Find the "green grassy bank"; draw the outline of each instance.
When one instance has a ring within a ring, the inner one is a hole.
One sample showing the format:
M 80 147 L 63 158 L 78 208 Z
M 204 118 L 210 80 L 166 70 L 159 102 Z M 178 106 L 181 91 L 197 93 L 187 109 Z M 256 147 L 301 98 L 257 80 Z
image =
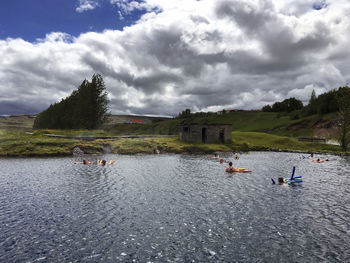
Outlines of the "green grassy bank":
M 301 142 L 295 138 L 283 136 L 269 134 L 258 132 L 236 132 L 238 131 L 232 133 L 233 144 L 238 144 L 241 148 L 251 150 L 262 150 L 285 151 L 289 151 L 312 152 L 322 152 L 327 153 L 342 154 L 341 148 L 339 146 L 335 145 L 317 143 Z
M 302 116 L 302 112 L 298 111 L 287 113 L 265 112 L 254 111 L 239 111 L 222 114 L 211 113 L 201 117 L 194 114 L 188 118 L 184 119 L 175 118 L 175 119 L 154 118 L 138 116 L 138 117 L 115 115 L 108 116 L 106 123 L 99 128 L 102 130 L 86 131 L 54 131 L 59 134 L 77 134 L 81 132 L 85 134 L 94 134 L 99 133 L 105 135 L 130 135 L 153 134 L 161 134 L 166 135 L 170 134 L 177 135 L 179 131 L 179 126 L 182 122 L 197 123 L 221 123 L 232 124 L 232 131 L 251 132 L 263 132 L 277 135 L 293 137 L 304 136 L 310 137 L 314 136 L 332 138 L 336 137 L 334 126 L 337 113 L 332 113 L 320 115 Z M 31 131 L 34 119 L 34 116 L 22 115 L 16 116 L 0 117 L 0 129 L 15 131 L 22 130 Z M 145 120 L 145 124 L 126 124 L 125 121 L 134 118 Z M 326 130 L 326 132 L 320 133 L 320 129 Z
M 179 125 L 184 122 L 193 123 L 219 123 L 232 124 L 232 131 L 251 132 L 263 132 L 282 136 L 295 137 L 303 136 L 310 137 L 314 136 L 325 137 L 329 139 L 337 137 L 334 131 L 335 130 L 328 127 L 326 133 L 320 133 L 320 123 L 324 126 L 329 126 L 330 121 L 336 118 L 338 114 L 334 113 L 319 115 L 313 115 L 305 117 L 302 117 L 300 112 L 287 113 L 238 111 L 219 115 L 217 114 L 211 114 L 206 117 L 200 117 L 192 116 L 186 119 L 172 119 L 164 121 L 155 122 L 146 125 L 138 124 L 119 124 L 110 126 L 104 131 L 114 134 L 178 134 L 179 130 Z
M 224 152 L 243 151 L 258 151 L 263 150 L 286 151 L 315 152 L 320 152 L 338 154 L 342 154 L 340 146 L 322 144 L 299 142 L 293 138 L 256 132 L 246 132 L 236 131 L 232 133 L 232 143 L 226 144 L 194 144 L 179 141 L 176 137 L 156 138 L 158 137 L 144 138 L 93 139 L 89 140 L 84 140 L 77 138 L 63 138 L 49 137 L 43 134 L 48 133 L 75 136 L 106 136 L 107 132 L 101 131 L 34 131 L 33 134 L 28 134 L 22 131 L 12 131 L 0 130 L 0 157 L 9 157 L 50 156 L 70 156 L 74 147 L 79 146 L 86 154 L 100 154 L 104 153 L 129 154 L 145 153 L 149 154 L 158 152 L 163 153 L 212 153 L 216 151 Z

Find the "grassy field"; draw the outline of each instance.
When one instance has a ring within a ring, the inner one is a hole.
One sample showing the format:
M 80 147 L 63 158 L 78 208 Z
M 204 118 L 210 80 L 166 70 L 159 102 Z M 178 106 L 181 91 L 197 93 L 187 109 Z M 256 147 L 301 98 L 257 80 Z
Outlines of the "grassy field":
M 298 111 L 287 114 L 288 113 L 261 112 L 254 111 L 240 111 L 236 112 L 232 112 L 220 115 L 213 115 L 204 119 L 209 123 L 225 123 L 232 124 L 232 131 L 253 132 L 265 132 L 273 134 L 293 137 L 304 136 L 313 136 L 315 132 L 315 124 L 324 121 L 328 121 L 335 118 L 337 114 L 333 113 L 324 115 L 316 115 L 294 118 L 301 115 Z M 201 118 L 194 118 L 194 122 L 204 121 Z
M 115 115 L 109 116 L 108 121 L 97 131 L 78 131 L 84 133 L 82 135 L 99 133 L 105 135 L 130 135 L 153 134 L 174 135 L 178 134 L 179 126 L 182 122 L 209 123 L 221 123 L 232 124 L 232 131 L 258 132 L 262 132 L 279 135 L 293 137 L 304 136 L 308 137 L 318 135 L 316 124 L 322 122 L 326 122 L 335 118 L 337 114 L 315 115 L 295 118 L 295 116 L 300 116 L 300 112 L 295 112 L 288 114 L 255 111 L 253 112 L 237 111 L 239 112 L 232 112 L 220 115 L 212 114 L 208 117 L 192 117 L 189 119 L 171 119 L 140 116 Z M 32 130 L 32 126 L 34 121 L 34 117 L 27 115 L 18 115 L 20 116 L 0 117 L 0 129 L 15 130 Z M 126 124 L 125 122 L 131 118 L 134 119 L 143 120 L 145 124 Z M 334 137 L 334 130 L 330 129 L 327 133 L 326 137 Z M 57 131 L 58 134 L 66 133 L 77 134 L 76 131 Z
M 264 150 L 314 152 L 341 153 L 339 146 L 320 144 L 300 142 L 293 138 L 256 132 L 244 132 L 236 131 L 232 133 L 232 143 L 226 144 L 195 144 L 179 141 L 177 137 L 162 137 L 127 139 L 129 138 L 107 139 L 98 139 L 84 140 L 78 139 L 49 137 L 44 135 L 45 131 L 37 131 L 32 134 L 28 134 L 23 131 L 10 131 L 0 130 L 0 156 L 5 157 L 11 157 L 18 156 L 22 157 L 37 156 L 67 156 L 72 155 L 73 148 L 77 146 L 87 154 L 118 153 L 116 154 L 161 153 L 203 153 L 224 152 L 231 152 L 255 150 Z M 84 136 L 89 135 L 101 135 L 101 132 L 94 133 L 93 131 L 70 131 L 64 134 L 62 131 L 51 131 L 51 133 L 60 133 L 64 135 L 84 134 Z
M 192 117 L 189 119 L 174 119 L 158 122 L 146 125 L 131 125 L 125 124 L 113 126 L 109 129 L 107 131 L 114 134 L 178 134 L 179 126 L 182 122 L 205 123 L 219 123 L 232 124 L 232 131 L 251 132 L 263 132 L 277 135 L 293 137 L 305 136 L 310 137 L 319 135 L 317 123 L 326 122 L 335 118 L 336 114 L 335 113 L 324 115 L 314 115 L 296 119 L 292 118 L 298 113 L 287 114 L 264 112 L 232 112 L 221 115 L 214 114 L 208 117 Z M 329 129 L 327 136 L 321 135 L 322 137 L 335 138 L 334 129 Z
M 122 124 L 116 125 L 105 131 L 109 133 L 110 134 L 120 135 L 131 134 L 152 134 L 173 135 L 177 135 L 179 131 L 179 124 L 180 124 L 182 120 L 178 119 L 172 119 L 170 120 L 162 121 L 144 125 L 145 124 Z
M 166 152 L 181 153 L 210 153 L 216 151 L 220 151 L 271 150 L 340 153 L 340 147 L 332 145 L 299 142 L 295 137 L 302 136 L 314 136 L 316 125 L 334 119 L 335 114 L 321 115 L 315 115 L 304 118 L 294 118 L 296 113 L 287 114 L 260 112 L 231 112 L 221 115 L 213 114 L 206 118 L 192 117 L 188 119 L 171 119 L 167 120 L 154 118 L 146 124 L 129 124 L 121 123 L 124 119 L 116 118 L 112 124 L 98 130 L 32 130 L 30 125 L 33 121 L 33 116 L 16 116 L 8 118 L 2 117 L 0 121 L 0 156 L 46 156 L 71 155 L 73 147 L 78 146 L 87 153 L 96 154 L 108 151 L 123 154 Z M 84 140 L 78 137 L 90 136 L 101 137 L 121 135 L 177 135 L 180 124 L 185 121 L 199 123 L 227 123 L 232 124 L 232 143 L 223 145 L 217 144 L 193 144 L 182 142 L 175 138 L 165 138 L 109 139 L 96 139 Z M 53 134 L 77 137 L 75 138 L 58 138 L 45 136 L 45 134 Z M 25 133 L 30 130 L 31 134 Z
M 294 138 L 263 133 L 255 132 L 236 132 L 232 132 L 233 144 L 239 145 L 244 148 L 243 145 L 246 145 L 247 148 L 251 150 L 277 150 L 290 151 L 313 152 L 318 152 L 339 153 L 341 150 L 339 146 L 335 145 L 324 144 L 316 143 L 300 142 Z
M 130 139 L 126 138 L 114 139 L 101 139 L 87 140 L 73 139 L 49 137 L 44 135 L 44 132 L 36 132 L 32 134 L 28 134 L 22 131 L 8 131 L 0 130 L 0 156 L 7 157 L 22 156 L 20 157 L 33 156 L 49 156 L 72 155 L 72 150 L 77 146 L 83 150 L 86 154 L 101 154 L 107 152 L 122 154 L 153 153 L 161 152 L 174 153 L 210 153 L 216 151 L 231 151 L 231 144 L 227 145 L 217 144 L 192 144 L 179 141 L 176 137 L 162 138 L 144 138 Z M 85 132 L 74 131 L 81 134 Z M 61 131 L 55 131 L 56 134 Z M 72 134 L 71 132 L 65 135 Z M 92 131 L 88 133 L 91 135 Z
M 4 117 L 6 116 L 0 116 L 0 131 L 1 129 L 14 130 L 31 130 L 33 126 L 35 118 L 35 116 L 27 115 L 16 115 L 14 116 L 10 116 Z
M 33 126 L 36 115 L 14 115 L 12 116 L 0 116 L 0 129 L 15 130 L 31 130 Z M 135 120 L 142 121 L 147 125 L 152 123 L 167 120 L 170 118 L 160 117 L 139 116 L 129 115 L 108 115 L 106 121 L 100 128 L 104 130 L 110 129 L 112 127 L 117 125 L 121 125 L 131 120 Z

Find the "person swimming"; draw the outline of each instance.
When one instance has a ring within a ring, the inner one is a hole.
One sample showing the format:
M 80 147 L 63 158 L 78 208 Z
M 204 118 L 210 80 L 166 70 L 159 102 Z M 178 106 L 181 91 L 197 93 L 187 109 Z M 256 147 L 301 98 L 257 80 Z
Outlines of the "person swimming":
M 219 158 L 219 156 L 216 152 L 213 157 L 210 158 L 217 159 Z
M 83 165 L 91 164 L 91 162 L 87 160 L 84 159 L 82 162 L 74 162 L 74 164 L 85 164 Z
M 107 161 L 105 160 L 101 160 L 97 159 L 97 165 L 100 165 L 105 166 L 107 163 Z M 116 162 L 114 160 L 110 160 L 108 163 L 109 165 L 112 165 Z
M 229 162 L 229 166 L 227 167 L 226 167 L 225 171 L 229 173 L 237 172 L 239 170 L 237 169 L 232 166 L 232 162 Z
M 327 160 L 322 160 L 318 158 L 317 160 L 312 160 L 313 163 L 322 163 L 326 161 Z
M 280 184 L 284 184 L 285 182 L 284 183 L 284 178 L 282 177 L 278 177 L 278 183 Z

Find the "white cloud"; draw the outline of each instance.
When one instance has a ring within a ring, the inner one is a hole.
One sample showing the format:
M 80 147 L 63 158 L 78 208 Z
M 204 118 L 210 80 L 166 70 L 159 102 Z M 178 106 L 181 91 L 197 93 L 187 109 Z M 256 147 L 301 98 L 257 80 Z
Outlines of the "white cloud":
M 101 33 L 89 32 L 74 38 L 64 33 L 52 33 L 33 44 L 20 39 L 0 40 L 0 101 L 2 105 L 0 114 L 9 113 L 19 110 L 36 112 L 68 95 L 86 78 L 90 78 L 93 73 L 102 73 L 111 99 L 111 110 L 115 113 L 169 114 L 174 115 L 186 108 L 194 110 L 216 110 L 224 108 L 240 108 L 247 109 L 258 108 L 292 96 L 307 102 L 313 89 L 318 93 L 336 88 L 350 81 L 350 71 L 348 47 L 350 43 L 350 3 L 344 0 L 328 1 L 319 11 L 312 7 L 318 1 L 237 0 L 161 0 L 127 1 L 115 0 L 110 3 L 120 6 L 123 14 L 137 9 L 148 10 L 137 23 L 120 31 L 111 29 Z M 19 105 L 31 105 L 21 109 Z
M 98 0 L 79 0 L 79 5 L 76 9 L 77 12 L 81 13 L 89 10 L 93 10 L 97 7 L 99 6 Z
M 148 3 L 144 0 L 137 0 L 139 1 L 131 0 L 78 0 L 78 6 L 76 9 L 77 12 L 81 13 L 86 11 L 93 10 L 99 7 L 103 4 L 108 3 L 112 5 L 115 5 L 118 9 L 117 14 L 119 15 L 120 19 L 124 19 L 124 16 L 127 15 L 131 14 L 133 11 L 138 10 L 143 10 L 150 11 L 156 6 Z
M 295 97 L 303 101 L 304 105 L 306 105 L 309 101 L 311 97 L 312 92 L 315 91 L 316 96 L 317 96 L 327 91 L 327 89 L 323 87 L 318 86 L 316 83 L 312 83 L 314 84 L 309 84 L 302 88 L 294 89 L 290 90 L 288 93 L 288 97 Z

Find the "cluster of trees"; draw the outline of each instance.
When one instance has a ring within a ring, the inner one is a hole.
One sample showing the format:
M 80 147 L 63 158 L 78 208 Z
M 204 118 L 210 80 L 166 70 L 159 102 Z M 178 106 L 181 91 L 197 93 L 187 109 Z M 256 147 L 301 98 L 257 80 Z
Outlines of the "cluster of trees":
M 73 91 L 69 97 L 61 100 L 61 102 L 50 105 L 50 107 L 39 114 L 35 120 L 33 128 L 36 129 L 94 129 L 104 122 L 108 109 L 108 104 L 109 102 L 104 82 L 102 76 L 98 74 L 94 74 L 91 81 L 84 80 L 77 90 Z
M 191 111 L 190 109 L 186 109 L 184 110 L 178 114 L 177 118 L 187 118 L 191 116 Z
M 190 109 L 186 109 L 182 111 L 177 115 L 177 118 L 184 119 L 192 117 L 202 117 L 202 118 L 211 116 L 217 113 L 211 112 L 200 112 L 192 113 Z
M 346 86 L 323 93 L 317 97 L 314 90 L 312 93 L 309 102 L 306 106 L 303 106 L 302 102 L 294 98 L 287 99 L 281 102 L 275 102 L 272 106 L 268 105 L 264 106 L 262 110 L 266 112 L 291 112 L 296 110 L 300 110 L 301 115 L 306 116 L 317 114 L 324 114 L 334 112 L 338 112 L 339 116 L 339 141 L 342 148 L 345 152 L 350 144 L 350 88 Z
M 269 105 L 264 106 L 262 109 L 263 111 L 268 112 L 291 112 L 295 110 L 299 110 L 303 108 L 303 103 L 299 100 L 293 97 L 291 97 L 291 98 L 283 100 L 282 102 L 277 102 L 272 105 L 272 107 Z
M 340 119 L 339 124 L 339 139 L 340 145 L 344 151 L 347 151 L 348 147 L 350 143 L 350 88 L 348 87 L 342 87 L 337 90 L 336 99 L 336 101 L 338 109 Z
M 340 89 L 336 90 L 332 90 L 328 92 L 322 94 L 318 96 L 315 95 L 315 91 L 312 92 L 309 102 L 305 107 L 300 100 L 298 100 L 293 97 L 285 100 L 281 102 L 275 102 L 272 106 L 268 105 L 265 106 L 261 109 L 266 112 L 291 112 L 297 110 L 301 110 L 302 116 L 307 116 L 315 114 L 324 114 L 332 112 L 337 112 L 339 109 L 337 101 L 338 94 Z M 343 87 L 346 88 L 348 87 Z
M 336 112 L 339 110 L 337 100 L 339 89 L 337 90 L 332 90 L 328 92 L 322 94 L 317 97 L 316 96 L 314 90 L 312 93 L 308 105 L 306 105 L 304 111 L 305 115 L 322 114 L 324 114 L 332 112 Z

